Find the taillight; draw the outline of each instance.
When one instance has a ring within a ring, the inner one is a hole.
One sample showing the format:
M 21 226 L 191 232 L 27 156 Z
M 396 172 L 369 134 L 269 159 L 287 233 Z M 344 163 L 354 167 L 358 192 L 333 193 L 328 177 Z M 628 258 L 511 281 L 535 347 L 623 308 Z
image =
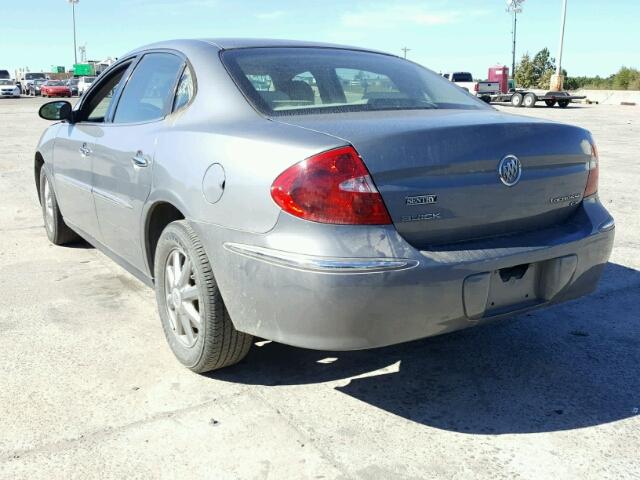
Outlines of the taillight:
M 598 189 L 599 167 L 598 154 L 597 148 L 593 142 L 591 145 L 591 158 L 589 164 L 589 170 L 587 182 L 583 196 L 584 198 L 596 194 Z
M 363 162 L 353 147 L 349 146 L 322 152 L 292 166 L 279 175 L 271 187 L 272 198 L 284 211 L 301 218 L 315 222 L 335 224 L 390 224 L 391 220 L 380 194 L 377 190 Z
M 477 92 L 479 91 L 479 83 L 476 82 L 474 85 L 474 91 Z

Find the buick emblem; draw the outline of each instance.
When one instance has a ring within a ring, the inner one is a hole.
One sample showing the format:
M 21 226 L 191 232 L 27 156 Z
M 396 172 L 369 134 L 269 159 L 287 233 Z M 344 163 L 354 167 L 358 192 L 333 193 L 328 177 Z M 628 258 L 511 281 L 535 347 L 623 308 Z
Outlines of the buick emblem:
M 516 185 L 520 179 L 522 171 L 521 162 L 515 155 L 506 155 L 500 162 L 498 166 L 498 176 L 503 184 L 509 187 Z

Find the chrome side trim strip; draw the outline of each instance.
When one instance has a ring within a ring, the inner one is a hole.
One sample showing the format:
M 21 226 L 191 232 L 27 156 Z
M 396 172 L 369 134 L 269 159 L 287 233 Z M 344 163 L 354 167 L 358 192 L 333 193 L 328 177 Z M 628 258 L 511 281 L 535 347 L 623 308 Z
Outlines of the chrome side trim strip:
M 612 230 L 615 226 L 615 222 L 613 218 L 610 218 L 610 219 L 602 223 L 598 228 L 599 232 L 606 232 Z
M 261 247 L 227 242 L 223 246 L 228 251 L 272 264 L 300 270 L 325 273 L 348 274 L 375 273 L 402 270 L 416 267 L 419 262 L 415 260 L 392 258 L 356 258 L 334 257 L 324 257 L 288 252 Z

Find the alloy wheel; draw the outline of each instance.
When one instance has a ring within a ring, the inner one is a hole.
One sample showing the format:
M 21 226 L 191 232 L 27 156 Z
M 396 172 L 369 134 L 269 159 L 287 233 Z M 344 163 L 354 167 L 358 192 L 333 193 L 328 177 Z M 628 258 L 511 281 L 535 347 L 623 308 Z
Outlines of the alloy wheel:
M 181 344 L 187 347 L 192 347 L 197 342 L 202 326 L 202 319 L 200 311 L 199 290 L 195 278 L 193 264 L 185 252 L 179 248 L 174 248 L 169 254 L 165 263 L 165 300 L 173 333 Z
M 49 180 L 45 176 L 44 187 L 44 194 L 45 216 L 45 220 L 46 226 L 49 231 L 53 231 L 54 223 L 53 193 L 50 187 Z

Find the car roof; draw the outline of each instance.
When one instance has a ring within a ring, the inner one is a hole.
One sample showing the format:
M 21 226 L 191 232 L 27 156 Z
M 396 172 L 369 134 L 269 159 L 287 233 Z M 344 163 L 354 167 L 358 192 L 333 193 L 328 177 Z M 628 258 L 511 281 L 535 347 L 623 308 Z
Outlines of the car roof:
M 225 50 L 245 48 L 286 47 L 328 48 L 352 50 L 379 53 L 390 55 L 389 53 L 366 48 L 337 44 L 296 40 L 278 39 L 254 38 L 202 38 L 198 39 L 183 39 L 169 40 L 158 42 L 140 47 L 130 52 L 125 56 L 138 52 L 151 49 L 165 49 L 187 50 L 194 48 L 202 47 L 203 44 L 207 44 L 219 50 Z

